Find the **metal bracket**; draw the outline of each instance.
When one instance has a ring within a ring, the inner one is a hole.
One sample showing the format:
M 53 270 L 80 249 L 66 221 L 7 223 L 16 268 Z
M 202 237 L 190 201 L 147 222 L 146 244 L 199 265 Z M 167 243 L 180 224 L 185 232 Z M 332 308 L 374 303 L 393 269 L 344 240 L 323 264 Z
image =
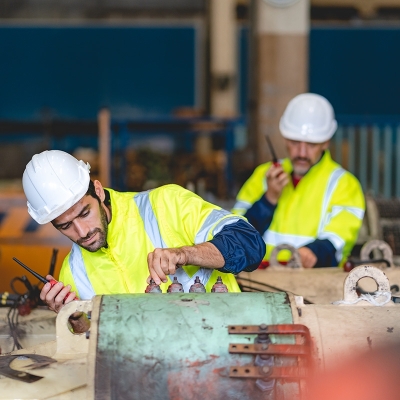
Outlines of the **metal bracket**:
M 300 255 L 297 248 L 289 244 L 280 244 L 273 249 L 269 258 L 269 263 L 271 267 L 275 267 L 296 268 L 303 268 Z M 286 265 L 281 264 L 277 259 L 278 255 L 282 250 L 287 250 L 291 252 L 291 256 Z
M 271 367 L 265 366 L 261 367 L 257 366 L 243 366 L 239 367 L 231 367 L 230 373 L 230 377 L 244 378 L 263 379 L 287 379 L 298 380 L 307 378 L 308 374 L 306 368 L 294 367 Z
M 257 356 L 274 355 L 279 356 L 298 357 L 297 365 L 288 367 L 266 366 L 238 366 L 230 367 L 230 371 L 229 376 L 233 378 L 274 379 L 291 379 L 296 380 L 306 378 L 313 368 L 313 364 L 311 338 L 309 330 L 306 326 L 299 324 L 292 324 L 270 325 L 262 324 L 260 325 L 236 325 L 228 326 L 228 330 L 229 334 L 282 335 L 289 335 L 300 336 L 302 339 L 302 343 L 290 344 L 279 344 L 265 343 L 243 344 L 233 343 L 229 345 L 229 353 L 234 354 L 252 354 Z
M 38 368 L 46 366 L 52 363 L 56 362 L 56 360 L 52 358 L 45 356 L 34 354 L 19 354 L 15 355 L 0 356 L 0 375 L 3 375 L 9 378 L 17 380 L 28 383 L 32 383 L 37 381 L 43 378 L 43 377 L 31 374 L 27 372 L 16 370 L 10 367 L 10 365 L 15 359 L 22 358 L 28 358 L 36 362 L 28 366 L 34 368 Z

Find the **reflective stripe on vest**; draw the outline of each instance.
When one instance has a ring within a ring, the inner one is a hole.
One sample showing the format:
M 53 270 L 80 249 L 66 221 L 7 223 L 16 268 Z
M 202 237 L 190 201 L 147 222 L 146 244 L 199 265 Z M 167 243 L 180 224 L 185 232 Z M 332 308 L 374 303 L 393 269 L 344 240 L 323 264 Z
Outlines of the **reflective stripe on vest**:
M 80 300 L 90 300 L 95 294 L 95 292 L 88 277 L 84 264 L 80 246 L 74 243 L 71 250 L 69 260 L 70 267 L 78 292 Z
M 141 217 L 143 221 L 146 233 L 155 248 L 168 248 L 161 235 L 157 219 L 153 211 L 149 198 L 149 191 L 136 194 L 133 198 L 138 208 Z M 70 268 L 78 291 L 80 299 L 85 300 L 90 299 L 96 294 L 87 275 L 80 246 L 74 243 L 72 247 L 69 259 Z M 209 214 L 204 223 L 196 235 L 195 244 L 203 243 L 207 240 L 210 229 L 214 226 L 212 233 L 213 237 L 222 230 L 224 226 L 237 222 L 240 218 L 233 216 L 221 220 L 221 218 L 231 215 L 228 211 L 221 209 L 219 210 L 214 210 Z M 182 268 L 178 268 L 175 274 L 170 276 L 171 282 L 176 275 L 178 280 L 183 286 L 185 292 L 188 292 L 190 287 L 194 282 L 197 275 L 205 287 L 214 269 L 200 268 L 192 278 L 187 275 L 186 271 Z
M 325 192 L 322 206 L 321 217 L 318 230 L 318 236 L 322 232 L 327 220 L 328 216 L 326 213 L 330 201 L 335 189 L 336 189 L 339 180 L 346 171 L 342 168 L 336 168 L 331 174 L 329 178 L 328 184 Z
M 273 231 L 267 230 L 263 236 L 264 242 L 268 245 L 276 246 L 280 244 L 289 244 L 297 248 L 304 246 L 306 244 L 311 242 L 316 239 L 312 236 L 299 235 L 291 234 L 284 234 Z
M 344 240 L 337 235 L 333 233 L 323 231 L 324 228 L 333 217 L 344 211 L 350 212 L 361 219 L 363 218 L 364 210 L 354 207 L 341 207 L 337 206 L 333 207 L 331 212 L 327 214 L 327 210 L 333 194 L 338 184 L 340 178 L 345 174 L 345 170 L 342 168 L 336 168 L 330 175 L 322 203 L 321 216 L 318 227 L 317 238 L 322 240 L 327 239 L 332 243 L 336 250 L 336 259 L 339 260 L 342 258 L 343 249 L 345 244 Z M 276 246 L 283 243 L 291 245 L 298 248 L 314 241 L 315 237 L 311 236 L 288 234 L 283 234 L 268 230 L 263 234 L 263 238 L 267 245 Z
M 252 204 L 252 203 L 246 201 L 240 200 L 241 201 L 237 201 L 233 207 L 233 209 L 238 210 L 242 210 L 246 212 L 251 208 Z
M 212 232 L 213 237 L 222 230 L 224 226 L 237 222 L 240 219 L 237 217 L 231 217 L 223 219 L 222 218 L 228 215 L 231 215 L 231 213 L 223 209 L 218 210 L 214 209 L 209 215 L 206 219 L 203 225 L 199 231 L 196 235 L 195 240 L 195 244 L 203 243 L 207 241 L 209 232 L 212 226 L 217 222 L 221 220 L 214 228 Z
M 145 230 L 155 248 L 168 248 L 161 235 L 158 222 L 149 199 L 149 191 L 145 192 L 142 192 L 134 196 L 134 200 L 144 223 Z M 183 268 L 177 268 L 176 273 L 169 275 L 172 282 L 175 276 L 182 285 L 185 292 L 189 292 L 190 287 L 194 282 L 197 275 L 202 283 L 205 287 L 214 269 L 206 268 L 199 268 L 197 272 L 191 278 Z M 231 214 L 227 211 L 222 209 L 212 211 L 197 234 L 195 240 L 195 244 L 204 243 L 207 239 L 208 233 L 214 224 L 223 217 Z M 234 217 L 230 218 L 226 218 L 215 226 L 213 230 L 213 236 L 222 230 L 223 226 L 236 222 L 240 218 Z

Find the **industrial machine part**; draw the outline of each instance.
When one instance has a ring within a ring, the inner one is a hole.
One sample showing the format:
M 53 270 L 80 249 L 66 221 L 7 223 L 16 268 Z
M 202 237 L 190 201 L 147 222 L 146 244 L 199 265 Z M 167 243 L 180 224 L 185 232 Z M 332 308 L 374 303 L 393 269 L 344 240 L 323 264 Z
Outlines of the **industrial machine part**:
M 167 292 L 170 293 L 174 293 L 179 292 L 184 293 L 183 286 L 180 282 L 179 284 L 177 277 L 175 277 L 174 276 L 173 281 L 169 287 L 168 286 Z
M 228 288 L 227 287 L 223 282 L 221 277 L 219 275 L 216 282 L 213 286 L 211 290 L 211 292 L 216 293 L 226 293 L 228 292 Z
M 270 257 L 269 263 L 270 267 L 276 267 L 297 268 L 302 268 L 301 258 L 297 249 L 293 246 L 289 244 L 280 244 L 275 247 L 272 251 Z M 290 251 L 291 255 L 290 259 L 287 263 L 283 264 L 278 260 L 278 254 L 284 250 Z
M 32 309 L 30 313 L 26 315 L 19 315 L 18 308 L 10 307 L 0 307 L 0 355 L 8 354 L 15 350 L 23 348 L 30 348 L 39 344 L 55 340 L 56 336 L 55 325 L 56 314 L 50 310 L 38 308 Z
M 281 291 L 298 295 L 302 295 L 306 302 L 317 304 L 330 304 L 340 298 L 343 292 L 343 282 L 347 274 L 342 268 L 333 267 L 329 268 L 308 269 L 304 268 L 300 269 L 257 269 L 251 273 L 247 272 L 241 272 L 237 277 L 237 281 L 241 287 L 245 287 L 244 291 L 258 292 L 263 291 L 279 292 Z M 384 269 L 384 272 L 394 287 L 400 283 L 400 267 Z M 377 289 L 373 281 L 365 278 L 359 284 L 364 290 L 373 291 Z
M 16 358 L 23 359 L 30 359 L 36 362 L 30 366 L 37 367 L 43 367 L 55 362 L 57 361 L 49 357 L 35 354 L 25 354 L 24 356 L 16 355 L 7 355 L 0 358 L 0 375 L 13 379 L 27 383 L 35 382 L 43 378 L 42 376 L 38 376 L 27 372 L 22 372 L 11 368 L 11 364 Z
M 263 291 L 267 290 L 277 292 L 282 291 L 292 293 L 298 295 L 302 295 L 306 303 L 329 304 L 338 299 L 341 295 L 343 288 L 343 281 L 347 273 L 358 265 L 369 264 L 378 267 L 385 272 L 391 283 L 392 291 L 396 291 L 400 284 L 400 267 L 391 264 L 391 260 L 390 255 L 387 249 L 389 247 L 385 242 L 372 240 L 366 243 L 364 249 L 371 249 L 371 251 L 363 254 L 368 260 L 349 259 L 349 269 L 345 265 L 343 269 L 337 267 L 305 269 L 307 268 L 288 268 L 282 265 L 278 267 L 262 269 L 258 269 L 250 273 L 246 272 L 242 272 L 237 276 L 237 280 L 243 291 Z M 360 293 L 369 292 L 374 292 L 377 288 L 373 281 L 364 278 L 358 287 Z M 384 249 L 384 253 L 375 246 L 377 245 Z M 380 258 L 376 258 L 369 259 L 371 256 Z M 381 258 L 383 256 L 388 257 L 388 259 Z M 393 266 L 388 268 L 388 264 Z
M 362 265 L 367 263 L 372 264 L 378 267 L 378 268 L 381 266 L 386 267 L 384 266 L 390 267 L 391 265 L 389 261 L 383 258 L 382 259 L 378 259 L 368 260 L 369 259 L 358 260 L 351 258 L 350 258 L 343 264 L 343 268 L 345 272 L 349 272 L 354 268 L 359 265 Z
M 383 344 L 397 343 L 400 326 L 400 308 L 391 301 L 378 306 L 363 298 L 356 305 L 349 301 L 349 292 L 354 296 L 355 282 L 367 276 L 373 277 L 382 292 L 391 286 L 382 271 L 370 266 L 359 266 L 349 273 L 351 284 L 345 285 L 341 298 L 344 302 L 339 305 L 304 304 L 302 297 L 284 293 L 172 293 L 156 296 L 145 294 L 95 296 L 91 301 L 74 301 L 64 306 L 57 317 L 57 341 L 12 353 L 12 355 L 35 354 L 51 357 L 56 362 L 35 370 L 35 374 L 44 378 L 30 384 L 8 378 L 0 379 L 0 399 L 70 399 L 106 399 L 115 398 L 148 400 L 169 399 L 276 399 L 289 400 L 306 399 L 308 379 L 315 369 L 322 370 L 339 360 L 346 354 L 364 352 Z M 73 335 L 68 328 L 68 317 L 77 310 L 91 315 L 90 334 Z M 27 365 L 12 367 L 22 372 L 30 372 Z
M 55 337 L 55 332 L 54 321 L 55 317 L 54 313 L 48 310 L 47 306 L 40 298 L 40 287 L 37 285 L 32 285 L 27 277 L 24 275 L 20 277 L 16 276 L 11 280 L 10 284 L 11 290 L 15 293 L 4 292 L 0 294 L 0 354 L 5 353 L 41 342 L 45 342 Z M 50 265 L 49 275 L 54 273 L 55 264 L 57 256 L 58 249 L 53 249 L 53 253 Z M 40 274 L 33 273 L 41 282 L 46 281 Z M 40 306 L 46 306 L 41 312 L 34 310 Z M 32 271 L 28 268 L 31 273 Z
M 149 283 L 145 290 L 145 293 L 162 293 L 162 291 L 159 285 L 158 286 L 152 278 L 151 278 Z
M 362 246 L 360 253 L 360 259 L 365 260 L 370 259 L 371 253 L 375 256 L 371 258 L 379 258 L 379 253 L 381 253 L 383 259 L 389 261 L 389 266 L 394 267 L 393 258 L 393 252 L 389 244 L 382 240 L 370 240 Z
M 369 240 L 382 240 L 388 243 L 393 253 L 394 264 L 400 264 L 400 200 L 397 198 L 388 199 L 380 197 L 372 197 L 366 194 L 366 211 L 359 237 L 358 244 L 363 244 Z
M 205 287 L 204 286 L 201 282 L 199 277 L 197 275 L 194 282 L 189 289 L 189 293 L 205 293 L 206 291 Z

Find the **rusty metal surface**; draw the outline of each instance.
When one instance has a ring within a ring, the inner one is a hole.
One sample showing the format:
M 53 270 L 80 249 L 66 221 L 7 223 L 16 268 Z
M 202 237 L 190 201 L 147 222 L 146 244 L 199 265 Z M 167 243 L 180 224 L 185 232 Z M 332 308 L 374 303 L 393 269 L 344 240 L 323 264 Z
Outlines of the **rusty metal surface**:
M 233 341 L 244 344 L 253 343 L 256 335 L 252 334 L 230 337 L 227 326 L 242 323 L 253 325 L 265 322 L 271 324 L 292 324 L 292 313 L 285 293 L 171 293 L 153 297 L 147 294 L 108 296 L 104 296 L 100 307 L 95 365 L 94 399 L 98 400 L 115 398 L 148 400 L 171 399 L 177 400 L 232 399 L 265 400 L 265 395 L 255 385 L 254 380 L 233 379 L 229 377 L 230 367 L 241 367 L 253 362 L 254 358 L 251 354 L 229 354 L 229 343 Z M 279 385 L 281 392 L 285 392 L 283 385 Z
M 228 327 L 229 332 L 236 335 L 240 334 L 257 333 L 257 337 L 253 345 L 234 344 L 230 344 L 229 351 L 232 353 L 251 354 L 255 355 L 254 363 L 243 366 L 230 367 L 230 377 L 234 378 L 249 379 L 255 380 L 255 385 L 266 394 L 274 397 L 279 391 L 279 385 L 288 381 L 298 381 L 298 393 L 290 398 L 296 400 L 302 399 L 306 393 L 305 389 L 306 379 L 313 374 L 315 363 L 313 359 L 312 343 L 309 329 L 305 326 L 300 324 L 288 324 L 272 325 L 262 324 L 258 326 L 251 325 L 233 326 Z M 297 343 L 272 344 L 270 335 L 277 336 L 283 335 L 285 337 L 289 336 L 295 338 Z

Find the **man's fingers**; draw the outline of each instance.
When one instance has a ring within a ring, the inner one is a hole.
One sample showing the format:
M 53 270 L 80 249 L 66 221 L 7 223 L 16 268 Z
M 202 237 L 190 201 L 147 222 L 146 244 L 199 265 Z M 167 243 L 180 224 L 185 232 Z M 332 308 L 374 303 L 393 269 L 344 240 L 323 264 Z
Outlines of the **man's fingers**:
M 309 248 L 303 247 L 298 250 L 300 255 L 301 261 L 304 268 L 313 268 L 317 261 L 317 257 L 316 256 Z
M 175 274 L 177 266 L 177 260 L 169 260 L 168 267 L 168 275 L 172 275 Z
M 71 287 L 72 286 L 68 285 L 62 289 L 56 296 L 54 300 L 54 301 L 56 312 L 59 312 L 60 310 L 64 305 L 65 297 L 70 293 Z M 54 286 L 55 288 L 58 284 Z
M 42 301 L 46 301 L 46 298 L 47 294 L 51 288 L 51 287 L 50 283 L 46 283 L 43 287 L 40 293 L 40 298 Z
M 175 274 L 177 268 L 177 264 L 184 265 L 186 261 L 184 257 L 182 257 L 181 251 L 178 251 L 178 249 L 164 249 L 157 248 L 153 252 L 149 253 L 148 258 L 148 265 L 150 274 L 156 284 L 160 284 L 162 280 L 165 284 L 168 280 L 167 275 Z
M 40 297 L 42 300 L 46 302 L 50 309 L 58 313 L 64 304 L 65 297 L 70 293 L 71 285 L 64 287 L 62 282 L 57 282 L 52 288 L 50 283 L 45 284 L 41 292 Z M 76 297 L 75 293 L 70 296 L 72 301 Z
M 267 172 L 267 177 L 269 177 L 273 179 L 275 179 L 284 172 L 281 166 L 275 167 L 276 166 L 272 166 Z
M 169 255 L 164 251 L 163 251 L 158 254 L 159 264 L 161 271 L 165 274 L 169 274 L 169 262 L 170 264 Z
M 75 292 L 69 292 L 69 294 L 67 298 L 65 299 L 64 304 L 67 304 L 76 299 L 77 296 Z
M 48 303 L 52 302 L 58 294 L 63 288 L 63 283 L 59 282 L 49 289 L 45 297 L 45 301 Z M 48 285 L 50 286 L 49 282 L 48 284 L 44 285 L 46 286 Z
M 282 189 L 289 183 L 289 179 L 288 176 L 284 176 L 286 177 L 278 178 L 278 180 L 277 181 L 280 189 Z
M 153 279 L 154 281 L 157 285 L 161 283 L 160 279 L 156 273 L 155 273 L 153 265 L 154 253 L 155 252 L 150 252 L 147 257 L 148 267 L 150 275 L 150 276 L 147 283 L 149 283 L 150 279 Z
M 160 281 L 167 282 L 167 278 L 162 268 L 161 263 L 162 263 L 161 258 L 162 254 L 161 249 L 155 249 L 153 252 L 149 253 L 148 258 L 148 266 L 150 274 L 153 279 L 158 286 L 162 282 Z

